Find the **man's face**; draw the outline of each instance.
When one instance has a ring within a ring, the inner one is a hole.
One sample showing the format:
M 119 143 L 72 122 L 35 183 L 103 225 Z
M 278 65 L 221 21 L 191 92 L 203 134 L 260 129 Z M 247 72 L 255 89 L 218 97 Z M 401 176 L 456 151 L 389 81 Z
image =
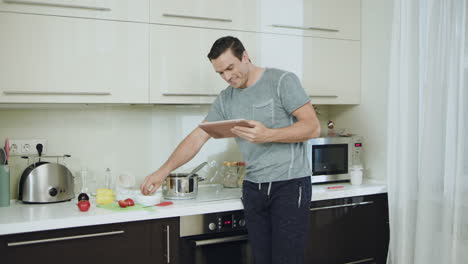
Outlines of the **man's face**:
M 234 56 L 231 50 L 232 49 L 228 49 L 217 58 L 211 61 L 213 67 L 218 74 L 234 88 L 246 88 L 246 84 L 248 79 L 248 72 L 249 70 L 248 65 L 249 61 L 247 53 L 246 54 L 245 50 L 241 60 Z

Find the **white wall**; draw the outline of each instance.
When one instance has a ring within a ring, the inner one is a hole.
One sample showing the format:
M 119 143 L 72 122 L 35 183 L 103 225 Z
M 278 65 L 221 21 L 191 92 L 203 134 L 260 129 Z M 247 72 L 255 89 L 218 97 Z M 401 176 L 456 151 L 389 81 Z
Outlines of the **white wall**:
M 44 107 L 29 109 L 0 109 L 0 137 L 3 147 L 3 139 L 7 137 L 11 139 L 25 139 L 44 138 L 48 140 L 48 154 L 71 154 L 72 157 L 67 160 L 67 165 L 76 176 L 82 167 L 87 167 L 90 173 L 96 177 L 98 184 L 102 183 L 104 171 L 108 166 L 115 175 L 125 172 L 133 174 L 139 182 L 147 175 L 159 167 L 166 159 L 179 142 L 205 117 L 209 106 L 75 106 L 71 107 L 63 106 Z M 181 169 L 187 170 L 206 160 L 239 160 L 240 156 L 234 141 L 230 139 L 224 140 L 210 140 L 201 151 L 198 156 Z M 11 170 L 11 197 L 16 198 L 19 178 L 22 171 L 26 166 L 27 161 L 15 156 L 10 160 Z
M 384 0 L 362 0 L 361 43 L 361 104 L 357 106 L 331 106 L 329 110 L 329 117 L 334 120 L 337 128 L 347 128 L 353 133 L 364 135 L 364 145 L 365 149 L 364 158 L 366 169 L 365 173 L 368 178 L 383 180 L 386 179 L 386 147 L 387 125 L 387 96 L 389 77 L 390 47 L 391 43 L 392 1 Z
M 74 175 L 78 175 L 82 167 L 86 167 L 92 177 L 96 177 L 97 185 L 102 185 L 105 168 L 109 167 L 113 174 L 130 173 L 136 177 L 139 184 L 146 176 L 163 164 L 180 141 L 205 118 L 209 105 L 195 106 L 186 105 L 128 106 L 77 105 L 73 106 L 49 106 L 20 107 L 16 109 L 5 108 L 0 110 L 0 141 L 3 147 L 4 138 L 17 139 L 31 139 L 42 138 L 47 139 L 48 154 L 71 154 L 71 158 L 67 159 L 66 163 Z M 233 139 L 209 140 L 197 156 L 177 171 L 187 171 L 204 161 L 215 160 L 219 163 L 225 160 L 241 160 L 241 156 Z M 27 165 L 27 161 L 15 155 L 10 161 L 11 171 L 10 197 L 16 198 L 19 179 L 22 171 Z M 326 121 L 328 117 L 326 107 L 319 117 Z M 215 170 L 204 169 L 206 174 L 211 175 Z
M 209 105 L 164 105 L 130 106 L 76 105 L 72 106 L 50 105 L 48 106 L 21 106 L 20 109 L 0 108 L 0 141 L 3 147 L 3 138 L 18 139 L 47 139 L 48 154 L 71 154 L 71 158 L 67 159 L 66 163 L 74 175 L 78 175 L 82 167 L 86 167 L 92 177 L 96 177 L 97 185 L 102 185 L 105 168 L 109 167 L 113 174 L 128 173 L 134 175 L 139 183 L 149 174 L 163 164 L 180 141 L 196 127 L 204 118 L 209 108 Z M 218 164 L 226 160 L 241 160 L 242 158 L 233 139 L 210 139 L 194 159 L 177 171 L 187 171 L 204 161 L 216 160 Z M 19 179 L 21 173 L 27 165 L 27 161 L 15 155 L 10 161 L 11 173 L 10 197 L 16 198 Z M 327 107 L 320 110 L 320 117 L 323 126 L 328 118 Z M 205 174 L 209 176 L 214 173 L 214 169 L 205 169 Z

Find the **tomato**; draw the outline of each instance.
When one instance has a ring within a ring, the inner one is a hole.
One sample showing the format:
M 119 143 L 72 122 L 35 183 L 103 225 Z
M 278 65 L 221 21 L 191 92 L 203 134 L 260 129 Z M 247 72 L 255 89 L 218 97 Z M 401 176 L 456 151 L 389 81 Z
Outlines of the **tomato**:
M 80 201 L 84 200 L 89 201 L 89 196 L 85 193 L 80 193 L 78 197 L 78 201 Z
M 89 201 L 85 200 L 84 200 L 77 202 L 77 205 L 80 211 L 85 212 L 89 210 L 90 206 L 90 205 Z
M 135 204 L 133 200 L 129 198 L 127 198 L 128 199 L 125 199 L 126 204 L 127 202 L 127 206 L 134 206 Z
M 118 203 L 120 207 L 124 208 L 128 206 L 127 202 L 124 200 L 119 200 Z

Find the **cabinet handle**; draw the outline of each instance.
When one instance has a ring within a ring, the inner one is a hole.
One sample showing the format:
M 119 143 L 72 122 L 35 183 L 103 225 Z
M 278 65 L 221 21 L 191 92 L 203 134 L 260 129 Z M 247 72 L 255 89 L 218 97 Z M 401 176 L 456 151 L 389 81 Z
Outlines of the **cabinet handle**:
M 4 0 L 3 2 L 7 3 L 8 4 L 15 4 L 34 5 L 43 6 L 56 7 L 67 8 L 82 9 L 100 11 L 111 11 L 111 8 L 102 7 L 98 7 L 86 6 L 78 5 L 62 4 L 56 3 L 38 2 L 34 1 L 18 0 Z
M 76 92 L 56 91 L 4 91 L 3 93 L 7 95 L 107 95 L 105 96 L 110 95 L 112 94 L 109 92 Z
M 183 18 L 189 19 L 206 20 L 212 21 L 227 22 L 232 22 L 232 19 L 217 18 L 211 17 L 192 16 L 183 15 L 171 14 L 167 13 L 163 13 L 163 16 L 166 17 Z
M 346 264 L 355 264 L 362 263 L 370 261 L 372 261 L 375 259 L 373 258 L 367 258 L 369 259 L 364 259 L 356 261 L 349 262 L 343 263 Z
M 338 208 L 349 207 L 363 205 L 369 204 L 373 204 L 375 202 L 373 201 L 368 201 L 366 202 L 354 203 L 350 204 L 336 205 L 332 206 L 328 206 L 315 208 L 311 208 L 308 210 L 313 211 L 314 211 L 330 209 Z
M 36 244 L 46 243 L 59 241 L 70 240 L 86 238 L 93 237 L 97 237 L 108 236 L 113 235 L 122 234 L 125 232 L 122 230 L 118 230 L 120 231 L 115 231 L 99 233 L 81 235 L 62 237 L 53 238 L 47 239 L 43 239 L 26 241 L 7 243 L 7 247 L 12 247 L 25 245 Z
M 170 227 L 168 224 L 166 227 L 166 236 L 167 250 L 166 259 L 167 263 L 170 263 Z
M 198 240 L 194 241 L 195 246 L 197 247 L 206 245 L 210 245 L 224 243 L 233 242 L 249 240 L 247 235 L 238 235 L 240 236 L 235 236 L 223 238 L 219 238 L 202 240 Z
M 328 95 L 322 94 L 324 95 L 309 95 L 312 97 L 331 97 L 336 98 L 339 96 L 335 95 Z
M 283 28 L 293 29 L 308 30 L 322 31 L 331 32 L 339 32 L 339 30 L 337 29 L 324 28 L 314 27 L 296 26 L 286 25 L 273 24 L 272 27 Z

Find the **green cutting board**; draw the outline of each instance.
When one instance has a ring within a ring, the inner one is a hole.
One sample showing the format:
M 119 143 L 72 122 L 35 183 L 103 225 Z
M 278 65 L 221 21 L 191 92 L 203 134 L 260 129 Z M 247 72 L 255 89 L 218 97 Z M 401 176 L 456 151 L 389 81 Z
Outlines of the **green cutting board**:
M 98 208 L 102 208 L 114 211 L 130 211 L 139 210 L 154 211 L 154 208 L 152 207 L 144 207 L 144 206 L 140 204 L 136 204 L 133 206 L 131 206 L 123 208 L 118 205 L 118 203 L 114 202 L 112 203 L 106 204 L 102 205 L 102 204 L 97 205 Z

